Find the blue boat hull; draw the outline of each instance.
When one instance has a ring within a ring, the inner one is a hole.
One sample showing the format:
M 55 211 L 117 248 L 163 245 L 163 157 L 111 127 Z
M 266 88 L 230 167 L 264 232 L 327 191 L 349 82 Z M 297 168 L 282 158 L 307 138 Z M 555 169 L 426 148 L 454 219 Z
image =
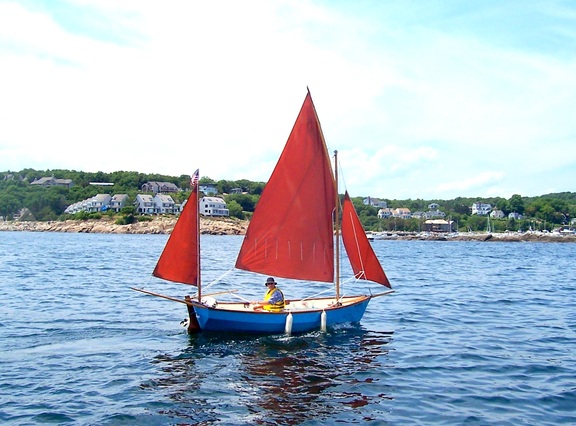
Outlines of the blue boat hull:
M 196 303 L 189 307 L 190 323 L 198 323 L 193 330 L 189 328 L 189 332 L 207 331 L 255 333 L 268 334 L 280 334 L 285 332 L 288 316 L 292 314 L 291 333 L 300 333 L 322 329 L 322 312 L 326 313 L 326 326 L 330 327 L 338 324 L 359 322 L 364 314 L 371 297 L 366 296 L 351 304 L 323 309 L 296 311 L 271 312 L 263 311 L 242 311 L 208 307 L 202 304 Z

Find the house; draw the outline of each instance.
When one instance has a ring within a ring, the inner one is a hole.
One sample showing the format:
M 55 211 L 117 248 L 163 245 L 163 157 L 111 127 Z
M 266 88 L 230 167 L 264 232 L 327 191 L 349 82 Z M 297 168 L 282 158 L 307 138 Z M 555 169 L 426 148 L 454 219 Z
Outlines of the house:
M 126 194 L 117 194 L 112 197 L 110 204 L 110 209 L 114 210 L 116 212 L 120 212 L 121 209 L 126 206 L 126 205 L 128 201 L 128 195 Z
M 493 207 L 489 204 L 478 202 L 474 202 L 471 208 L 471 211 L 472 215 L 476 214 L 480 216 L 484 216 L 489 214 Z
M 435 220 L 426 220 L 424 223 L 424 227 L 425 231 L 430 232 L 454 232 L 454 221 L 448 221 L 440 219 Z
M 510 212 L 508 216 L 509 219 L 519 220 L 523 219 L 523 215 L 520 214 L 516 212 Z
M 381 219 L 386 219 L 392 216 L 392 210 L 389 208 L 381 208 L 378 212 L 377 216 Z
M 71 179 L 58 179 L 53 177 L 44 177 L 34 180 L 30 185 L 36 185 L 48 188 L 54 186 L 61 186 L 70 188 L 74 185 Z
M 447 215 L 445 213 L 437 209 L 433 210 L 431 210 L 429 211 L 424 213 L 424 216 L 428 219 L 439 218 L 443 218 Z
M 504 211 L 495 209 L 490 213 L 490 217 L 492 218 L 501 219 L 505 217 Z
M 83 211 L 83 206 L 85 203 L 85 201 L 79 201 L 81 202 L 77 202 L 70 205 L 65 209 L 64 213 L 69 214 L 74 214 Z
M 176 206 L 174 201 L 170 195 L 162 194 L 156 194 L 153 199 L 156 207 L 156 214 L 173 214 L 177 212 Z
M 435 203 L 430 203 L 432 204 L 428 205 L 428 209 L 431 211 L 435 211 L 439 209 L 439 204 Z
M 218 191 L 215 184 L 202 184 L 200 185 L 199 186 L 199 191 L 205 194 L 206 195 L 215 195 L 219 192 Z
M 369 197 L 367 197 L 363 199 L 363 204 L 381 208 L 387 208 L 387 203 L 386 201 L 382 201 L 377 198 Z
M 425 212 L 418 211 L 413 213 L 412 214 L 412 218 L 419 219 L 423 219 L 427 217 Z
M 407 208 L 397 208 L 392 210 L 392 216 L 404 219 L 408 219 L 412 217 L 410 210 Z
M 144 214 L 156 214 L 156 205 L 154 199 L 151 195 L 145 194 L 137 194 L 135 204 L 137 213 Z
M 230 190 L 230 194 L 242 194 L 242 188 L 233 188 Z
M 85 211 L 90 212 L 97 212 L 106 211 L 110 206 L 111 201 L 112 197 L 108 194 L 97 194 L 97 195 L 87 200 L 85 206 Z
M 199 205 L 199 211 L 201 215 L 210 216 L 229 216 L 229 211 L 226 207 L 226 203 L 222 198 L 216 197 L 201 197 Z
M 176 185 L 170 182 L 163 182 L 151 181 L 143 184 L 141 188 L 142 192 L 151 192 L 155 194 L 160 193 L 173 193 L 181 191 Z

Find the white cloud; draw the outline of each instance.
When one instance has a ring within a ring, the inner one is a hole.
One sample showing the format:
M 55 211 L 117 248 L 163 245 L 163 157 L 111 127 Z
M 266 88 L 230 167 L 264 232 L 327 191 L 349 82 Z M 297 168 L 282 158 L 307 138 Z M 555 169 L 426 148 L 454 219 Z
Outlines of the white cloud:
M 498 191 L 537 195 L 550 188 L 574 190 L 576 147 L 573 114 L 576 91 L 576 63 L 561 46 L 575 46 L 574 9 L 528 7 L 524 18 L 518 18 L 510 8 L 481 6 L 414 10 L 400 3 L 380 3 L 331 5 L 310 1 L 286 2 L 175 2 L 131 1 L 108 2 L 79 0 L 71 3 L 66 13 L 30 3 L 0 2 L 0 170 L 65 168 L 88 171 L 132 170 L 173 175 L 188 174 L 200 166 L 201 173 L 216 179 L 267 180 L 284 145 L 309 85 L 331 150 L 339 149 L 350 194 L 392 198 L 422 198 L 493 195 Z M 493 18 L 500 13 L 504 22 L 517 24 L 523 19 L 549 19 L 544 26 L 508 27 Z M 550 34 L 538 33 L 552 27 Z

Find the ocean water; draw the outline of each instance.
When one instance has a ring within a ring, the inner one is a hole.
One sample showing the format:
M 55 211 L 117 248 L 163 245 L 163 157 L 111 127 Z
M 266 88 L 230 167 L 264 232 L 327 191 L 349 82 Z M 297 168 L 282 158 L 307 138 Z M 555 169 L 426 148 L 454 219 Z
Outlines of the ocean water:
M 135 292 L 129 287 L 140 287 L 180 298 L 192 288 L 165 283 L 150 276 L 167 235 L 121 235 L 0 232 L 0 423 L 12 425 L 57 424 L 85 425 L 372 424 L 397 425 L 543 425 L 576 424 L 576 244 L 555 243 L 492 243 L 412 241 L 373 241 L 374 247 L 397 293 L 372 300 L 361 323 L 297 336 L 187 335 L 179 323 L 186 317 L 185 305 Z M 232 288 L 248 299 L 259 298 L 264 294 L 263 278 L 232 269 L 242 237 L 230 236 L 202 236 L 204 287 L 215 292 Z M 287 297 L 320 292 L 320 287 L 278 280 Z

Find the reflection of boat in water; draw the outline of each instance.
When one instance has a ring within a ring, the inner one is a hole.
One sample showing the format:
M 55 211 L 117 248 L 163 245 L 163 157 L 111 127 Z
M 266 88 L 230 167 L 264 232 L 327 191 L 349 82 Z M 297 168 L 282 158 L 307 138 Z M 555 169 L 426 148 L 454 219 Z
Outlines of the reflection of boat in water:
M 154 361 L 162 372 L 161 377 L 148 381 L 145 386 L 165 393 L 172 402 L 164 410 L 185 423 L 189 420 L 197 424 L 210 424 L 216 422 L 223 424 L 300 424 L 310 422 L 321 424 L 331 424 L 335 421 L 348 420 L 344 423 L 378 420 L 376 413 L 386 412 L 387 402 L 391 397 L 387 392 L 387 383 L 379 383 L 385 364 L 392 333 L 367 331 L 359 327 L 345 327 L 336 332 L 320 333 L 287 338 L 283 337 L 242 335 L 224 339 L 221 334 L 207 333 L 190 336 L 190 346 L 178 356 L 160 356 Z
M 182 300 L 160 295 L 140 289 L 136 290 L 184 303 L 189 307 L 189 333 L 204 331 L 270 333 L 298 333 L 321 329 L 339 324 L 359 322 L 372 298 L 393 292 L 344 295 L 341 288 L 340 275 L 340 240 L 345 249 L 355 280 L 365 280 L 391 288 L 389 281 L 367 238 L 348 193 L 345 191 L 341 207 L 338 191 L 338 161 L 335 153 L 333 170 L 325 141 L 310 93 L 308 93 L 278 162 L 261 196 L 247 230 L 235 264 L 237 269 L 260 274 L 309 282 L 329 283 L 334 289 L 334 296 L 322 297 L 318 294 L 304 299 L 291 299 L 285 308 L 274 311 L 257 311 L 249 303 L 218 300 L 203 293 L 201 279 L 198 198 L 197 178 L 192 186 L 192 192 L 153 272 L 154 276 L 165 280 L 197 286 L 197 295 Z

